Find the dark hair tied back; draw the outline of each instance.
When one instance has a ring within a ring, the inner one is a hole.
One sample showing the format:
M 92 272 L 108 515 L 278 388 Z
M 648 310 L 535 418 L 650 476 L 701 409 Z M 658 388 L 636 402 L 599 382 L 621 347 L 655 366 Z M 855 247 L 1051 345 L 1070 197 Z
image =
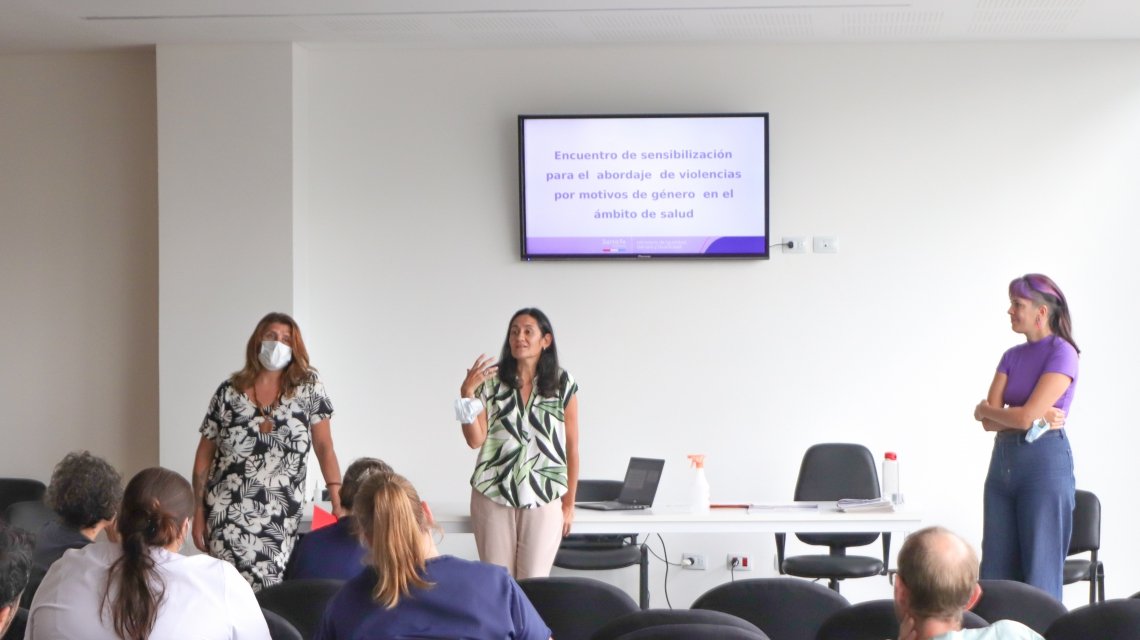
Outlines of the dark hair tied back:
M 188 481 L 177 473 L 160 467 L 142 470 L 132 478 L 125 490 L 117 526 L 121 536 L 122 556 L 111 566 L 103 599 L 109 601 L 114 629 L 121 638 L 133 640 L 147 638 L 151 633 L 164 596 L 165 584 L 157 570 L 151 547 L 167 547 L 178 542 L 184 525 L 193 514 L 194 508 L 193 492 Z M 115 597 L 111 600 L 112 584 L 118 587 Z

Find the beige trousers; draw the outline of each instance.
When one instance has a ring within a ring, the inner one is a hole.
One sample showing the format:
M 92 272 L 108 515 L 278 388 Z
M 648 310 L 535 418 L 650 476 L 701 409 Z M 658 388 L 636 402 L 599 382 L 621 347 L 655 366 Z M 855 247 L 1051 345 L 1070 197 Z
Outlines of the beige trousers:
M 470 504 L 471 521 L 480 560 L 506 567 L 509 573 L 517 579 L 549 576 L 558 549 L 561 543 L 563 522 L 561 500 L 556 500 L 542 507 L 525 509 L 518 509 L 498 504 L 473 489 Z

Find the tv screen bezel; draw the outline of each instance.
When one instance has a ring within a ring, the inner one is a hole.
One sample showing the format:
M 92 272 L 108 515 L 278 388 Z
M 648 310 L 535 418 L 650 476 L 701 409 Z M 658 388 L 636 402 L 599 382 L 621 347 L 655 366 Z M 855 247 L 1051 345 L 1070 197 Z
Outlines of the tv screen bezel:
M 519 225 L 520 258 L 524 261 L 553 260 L 631 260 L 664 259 L 731 260 L 767 260 L 771 257 L 769 170 L 769 132 L 770 112 L 709 112 L 705 113 L 632 113 L 610 114 L 521 114 L 517 116 L 518 135 Z M 759 118 L 763 124 L 764 192 L 763 199 L 764 236 L 763 253 L 617 253 L 565 254 L 527 254 L 526 212 L 525 141 L 524 125 L 529 120 L 570 119 L 648 119 L 652 118 L 675 119 L 719 118 Z

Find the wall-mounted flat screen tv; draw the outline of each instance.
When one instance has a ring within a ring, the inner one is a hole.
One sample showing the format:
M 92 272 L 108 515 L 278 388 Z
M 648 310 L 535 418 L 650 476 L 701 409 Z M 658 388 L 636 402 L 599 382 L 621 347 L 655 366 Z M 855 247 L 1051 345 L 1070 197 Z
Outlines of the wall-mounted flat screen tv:
M 521 255 L 524 260 L 583 258 L 626 259 L 649 258 L 768 258 L 768 113 L 715 113 L 709 114 L 575 115 L 518 115 L 519 137 Z

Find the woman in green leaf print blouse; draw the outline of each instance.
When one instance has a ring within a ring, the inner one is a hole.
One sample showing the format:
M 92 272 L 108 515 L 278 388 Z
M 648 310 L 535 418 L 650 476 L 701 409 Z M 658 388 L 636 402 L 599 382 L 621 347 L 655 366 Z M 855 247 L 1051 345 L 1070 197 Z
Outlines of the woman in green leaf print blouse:
M 484 355 L 477 359 L 462 382 L 460 406 L 466 403 L 467 411 L 460 411 L 464 437 L 469 446 L 480 450 L 472 479 L 471 518 L 480 560 L 505 566 L 516 579 L 548 576 L 562 538 L 570 532 L 578 472 L 578 420 L 577 385 L 571 375 L 559 367 L 554 334 L 549 318 L 539 309 L 525 308 L 513 314 L 497 365 Z

